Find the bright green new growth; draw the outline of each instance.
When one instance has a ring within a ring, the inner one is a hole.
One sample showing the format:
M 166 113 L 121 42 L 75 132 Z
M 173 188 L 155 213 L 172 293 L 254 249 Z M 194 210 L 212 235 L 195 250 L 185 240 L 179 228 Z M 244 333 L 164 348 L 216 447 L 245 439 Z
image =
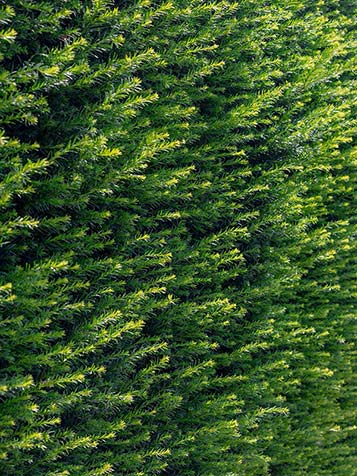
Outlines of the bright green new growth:
M 0 3 L 0 313 L 0 476 L 150 476 L 351 476 L 357 464 L 353 449 L 356 443 L 353 335 L 356 291 L 356 195 L 356 54 L 355 3 L 348 0 L 285 0 L 201 1 L 12 0 Z

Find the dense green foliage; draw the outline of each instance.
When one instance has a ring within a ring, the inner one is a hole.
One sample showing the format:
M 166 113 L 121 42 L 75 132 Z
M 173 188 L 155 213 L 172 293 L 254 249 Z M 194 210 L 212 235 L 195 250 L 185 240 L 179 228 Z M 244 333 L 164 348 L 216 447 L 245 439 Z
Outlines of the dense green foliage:
M 353 450 L 356 443 L 353 377 L 353 330 L 356 259 L 355 217 L 356 153 L 356 5 L 352 0 L 282 0 L 204 1 L 12 0 L 0 3 L 0 204 L 1 208 L 0 265 L 1 358 L 0 381 L 0 475 L 9 476 L 179 475 L 184 476 L 348 476 L 357 465 Z

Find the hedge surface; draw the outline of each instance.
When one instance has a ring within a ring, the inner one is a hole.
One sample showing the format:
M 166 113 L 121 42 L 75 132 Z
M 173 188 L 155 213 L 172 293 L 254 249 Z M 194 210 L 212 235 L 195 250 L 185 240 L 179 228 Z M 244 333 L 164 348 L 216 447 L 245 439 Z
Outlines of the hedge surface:
M 356 314 L 356 88 L 356 3 L 348 0 L 280 0 L 202 1 L 12 0 L 0 3 L 0 313 L 0 472 L 2 476 L 97 476 L 110 474 L 132 476 L 345 476 L 354 473 L 356 439 L 354 321 Z

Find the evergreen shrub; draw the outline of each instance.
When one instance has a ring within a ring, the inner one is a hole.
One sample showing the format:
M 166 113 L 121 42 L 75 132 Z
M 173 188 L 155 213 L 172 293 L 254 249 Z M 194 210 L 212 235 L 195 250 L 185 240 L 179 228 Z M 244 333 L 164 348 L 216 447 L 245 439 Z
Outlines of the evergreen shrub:
M 0 2 L 0 315 L 0 476 L 151 476 L 351 476 L 357 463 L 353 449 L 356 443 L 353 335 L 356 291 L 356 96 L 356 4 L 351 0 L 156 0 L 12 0 Z

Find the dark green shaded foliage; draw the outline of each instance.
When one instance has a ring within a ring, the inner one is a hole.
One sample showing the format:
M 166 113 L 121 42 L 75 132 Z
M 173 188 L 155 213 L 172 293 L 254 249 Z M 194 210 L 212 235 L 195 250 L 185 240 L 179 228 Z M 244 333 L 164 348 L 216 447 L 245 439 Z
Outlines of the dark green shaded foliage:
M 354 424 L 353 351 L 356 240 L 355 236 L 356 128 L 354 3 L 341 1 L 248 0 L 243 2 L 157 1 L 142 0 L 138 2 L 13 0 L 0 5 L 1 196 L 0 290 L 1 324 L 0 442 L 1 474 L 7 476 L 179 475 L 184 476 L 323 476 L 352 474 L 356 461 L 353 451 L 356 431 Z

